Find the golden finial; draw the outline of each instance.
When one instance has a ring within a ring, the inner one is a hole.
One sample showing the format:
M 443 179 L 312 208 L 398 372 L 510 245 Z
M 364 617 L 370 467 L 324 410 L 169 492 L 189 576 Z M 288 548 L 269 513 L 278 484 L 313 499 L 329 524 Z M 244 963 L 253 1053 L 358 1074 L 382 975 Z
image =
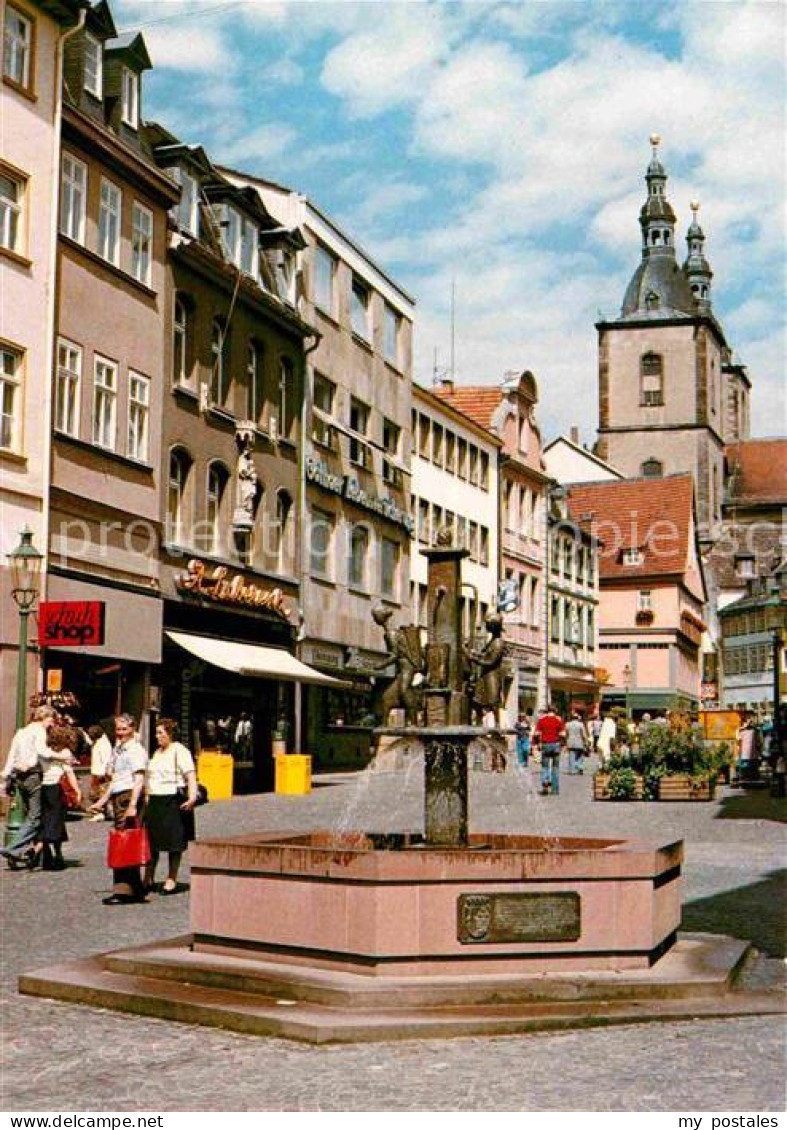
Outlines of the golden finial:
M 650 143 L 655 150 L 658 147 L 661 141 L 661 136 L 655 132 L 650 135 Z
M 697 213 L 700 207 L 700 202 L 697 200 L 692 200 L 690 203 L 690 207 L 694 215 L 696 220 Z

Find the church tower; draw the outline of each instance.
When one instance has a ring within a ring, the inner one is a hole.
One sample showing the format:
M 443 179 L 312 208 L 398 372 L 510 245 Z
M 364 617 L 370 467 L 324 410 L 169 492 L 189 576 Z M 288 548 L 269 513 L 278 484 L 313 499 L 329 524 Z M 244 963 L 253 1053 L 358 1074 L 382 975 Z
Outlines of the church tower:
M 646 172 L 647 196 L 639 217 L 642 239 L 641 259 L 627 288 L 619 317 L 598 322 L 599 348 L 599 421 L 597 453 L 628 477 L 653 477 L 691 471 L 695 480 L 700 541 L 708 547 L 719 534 L 724 476 L 724 445 L 748 432 L 748 379 L 742 366 L 733 364 L 732 355 L 711 305 L 712 270 L 705 256 L 705 236 L 697 220 L 698 204 L 693 205 L 693 219 L 687 233 L 688 255 L 682 267 L 677 261 L 675 243 L 676 216 L 667 198 L 667 175 L 659 154 L 660 137 L 651 136 L 652 156 Z

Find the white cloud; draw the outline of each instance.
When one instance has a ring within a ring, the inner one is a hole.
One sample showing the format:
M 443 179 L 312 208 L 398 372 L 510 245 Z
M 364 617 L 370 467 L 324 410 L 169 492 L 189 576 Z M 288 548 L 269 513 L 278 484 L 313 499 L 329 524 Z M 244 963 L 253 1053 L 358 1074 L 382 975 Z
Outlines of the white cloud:
M 273 122 L 258 127 L 248 133 L 225 140 L 215 139 L 213 150 L 217 160 L 237 166 L 245 171 L 252 172 L 259 163 L 272 160 L 280 157 L 296 146 L 297 132 L 288 126 Z

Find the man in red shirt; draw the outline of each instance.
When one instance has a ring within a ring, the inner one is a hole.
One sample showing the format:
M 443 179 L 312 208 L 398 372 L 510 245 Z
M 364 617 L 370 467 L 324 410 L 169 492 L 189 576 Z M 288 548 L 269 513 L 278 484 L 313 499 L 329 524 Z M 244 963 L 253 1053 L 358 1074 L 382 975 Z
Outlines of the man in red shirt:
M 561 746 L 561 740 L 565 732 L 564 722 L 557 714 L 552 705 L 549 705 L 545 714 L 541 716 L 536 724 L 535 733 L 541 745 L 542 764 L 540 781 L 542 795 L 559 795 L 559 762 Z

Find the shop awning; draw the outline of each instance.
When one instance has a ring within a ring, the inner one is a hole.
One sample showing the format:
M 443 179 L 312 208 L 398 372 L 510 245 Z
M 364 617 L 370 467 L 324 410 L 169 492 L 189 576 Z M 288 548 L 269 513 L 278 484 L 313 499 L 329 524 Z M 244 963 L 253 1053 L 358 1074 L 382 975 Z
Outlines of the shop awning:
M 345 682 L 324 674 L 301 662 L 284 649 L 243 643 L 167 630 L 166 635 L 178 645 L 205 662 L 240 675 L 339 687 L 347 686 Z

